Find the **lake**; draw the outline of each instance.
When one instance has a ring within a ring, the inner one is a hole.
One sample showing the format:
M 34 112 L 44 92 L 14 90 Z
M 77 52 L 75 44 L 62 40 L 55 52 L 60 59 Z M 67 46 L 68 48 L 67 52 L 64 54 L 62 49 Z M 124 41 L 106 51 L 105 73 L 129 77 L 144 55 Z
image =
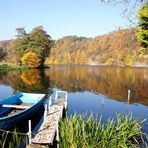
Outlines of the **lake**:
M 47 93 L 51 90 L 64 90 L 68 91 L 68 116 L 72 115 L 76 112 L 80 114 L 83 113 L 83 114 L 87 113 L 88 114 L 92 113 L 97 114 L 100 116 L 102 115 L 102 119 L 105 123 L 109 117 L 116 117 L 116 112 L 123 113 L 132 113 L 133 118 L 138 118 L 139 120 L 148 119 L 148 68 L 125 68 L 121 67 L 87 66 L 56 66 L 49 69 L 42 70 L 38 70 L 34 69 L 22 71 L 18 71 L 0 72 L 0 99 L 3 99 L 16 93 L 17 91 L 30 92 Z M 143 131 L 148 133 L 148 121 L 144 121 Z M 130 99 L 128 99 L 128 90 L 131 90 Z M 52 98 L 55 97 L 53 93 Z

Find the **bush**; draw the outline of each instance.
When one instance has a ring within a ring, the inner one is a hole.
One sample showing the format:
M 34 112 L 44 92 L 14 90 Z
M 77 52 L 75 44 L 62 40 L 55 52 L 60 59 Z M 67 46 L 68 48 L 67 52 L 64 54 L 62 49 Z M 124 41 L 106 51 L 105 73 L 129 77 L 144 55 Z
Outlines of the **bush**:
M 36 68 L 40 66 L 41 65 L 41 61 L 40 57 L 34 52 L 30 51 L 26 53 L 21 59 L 22 63 L 26 65 L 30 68 Z

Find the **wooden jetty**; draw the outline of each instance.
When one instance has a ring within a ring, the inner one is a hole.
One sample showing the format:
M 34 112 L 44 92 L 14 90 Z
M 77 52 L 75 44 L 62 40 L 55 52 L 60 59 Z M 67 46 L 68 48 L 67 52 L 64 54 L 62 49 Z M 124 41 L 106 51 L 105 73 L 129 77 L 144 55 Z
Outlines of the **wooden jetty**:
M 41 120 L 39 124 L 41 125 L 38 127 L 36 127 L 37 132 L 35 133 L 31 133 L 31 129 L 30 127 L 29 130 L 30 132 L 28 132 L 30 136 L 29 137 L 29 144 L 53 144 L 53 143 L 55 136 L 57 141 L 59 138 L 59 132 L 58 128 L 59 122 L 62 117 L 63 113 L 63 111 L 67 109 L 67 102 L 68 98 L 67 93 L 66 91 L 56 91 L 55 100 L 54 104 L 52 106 L 51 103 L 51 96 L 50 99 L 49 98 L 48 103 L 45 104 L 45 108 L 44 115 Z M 65 96 L 63 97 L 59 97 L 59 93 L 60 95 L 61 93 L 65 93 Z M 32 145 L 27 146 L 30 148 L 31 146 Z

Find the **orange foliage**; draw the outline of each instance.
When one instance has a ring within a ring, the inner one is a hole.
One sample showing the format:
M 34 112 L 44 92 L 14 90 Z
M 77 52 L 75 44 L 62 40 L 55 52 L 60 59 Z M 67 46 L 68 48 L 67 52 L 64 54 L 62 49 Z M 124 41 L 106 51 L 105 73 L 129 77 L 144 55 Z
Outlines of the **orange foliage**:
M 24 71 L 21 75 L 22 76 L 20 76 L 24 83 L 30 86 L 34 85 L 39 81 L 40 77 L 41 79 L 39 71 L 35 70 L 36 69 L 32 69 L 28 71 Z
M 26 53 L 21 59 L 22 63 L 26 65 L 30 68 L 35 68 L 39 67 L 41 63 L 41 59 L 39 57 L 35 52 L 30 51 Z
M 106 34 L 106 35 L 95 37 L 97 38 L 82 38 L 74 36 L 65 37 L 56 41 L 55 45 L 51 50 L 51 52 L 48 59 L 47 58 L 47 63 L 52 64 L 90 64 L 96 62 L 94 63 L 101 64 L 106 64 L 110 63 L 110 59 L 112 60 L 111 64 L 119 65 L 123 65 L 126 63 L 124 59 L 128 58 L 128 55 L 131 54 L 131 55 L 136 52 L 137 58 L 139 54 L 139 50 L 140 46 L 137 40 L 136 34 L 136 30 L 134 29 L 125 29 L 121 30 L 120 28 L 120 30 Z M 136 62 L 134 58 L 132 58 L 133 63 Z M 70 59 L 69 57 L 65 55 L 70 55 Z

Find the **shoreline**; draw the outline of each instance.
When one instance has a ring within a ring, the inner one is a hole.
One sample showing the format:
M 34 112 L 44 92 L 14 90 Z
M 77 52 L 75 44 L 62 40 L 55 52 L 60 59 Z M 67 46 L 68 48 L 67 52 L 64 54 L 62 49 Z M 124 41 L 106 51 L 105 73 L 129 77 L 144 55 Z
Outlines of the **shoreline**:
M 42 68 L 38 68 L 41 69 L 54 68 L 60 66 L 64 66 L 68 67 L 73 66 L 84 66 L 99 67 L 115 67 L 130 68 L 148 68 L 148 64 L 141 64 L 129 65 L 131 66 L 127 65 L 118 65 L 120 64 L 114 65 L 98 64 L 44 64 L 46 65 Z M 20 66 L 14 63 L 0 63 L 0 71 L 5 70 L 24 70 L 29 69 L 28 67 L 24 66 Z
M 127 65 L 113 65 L 99 64 L 49 64 L 48 63 L 49 67 L 53 68 L 51 67 L 62 66 L 68 66 L 66 67 L 71 66 L 84 66 L 99 67 L 115 67 L 130 68 L 148 68 L 148 64 L 137 64 L 129 66 Z

